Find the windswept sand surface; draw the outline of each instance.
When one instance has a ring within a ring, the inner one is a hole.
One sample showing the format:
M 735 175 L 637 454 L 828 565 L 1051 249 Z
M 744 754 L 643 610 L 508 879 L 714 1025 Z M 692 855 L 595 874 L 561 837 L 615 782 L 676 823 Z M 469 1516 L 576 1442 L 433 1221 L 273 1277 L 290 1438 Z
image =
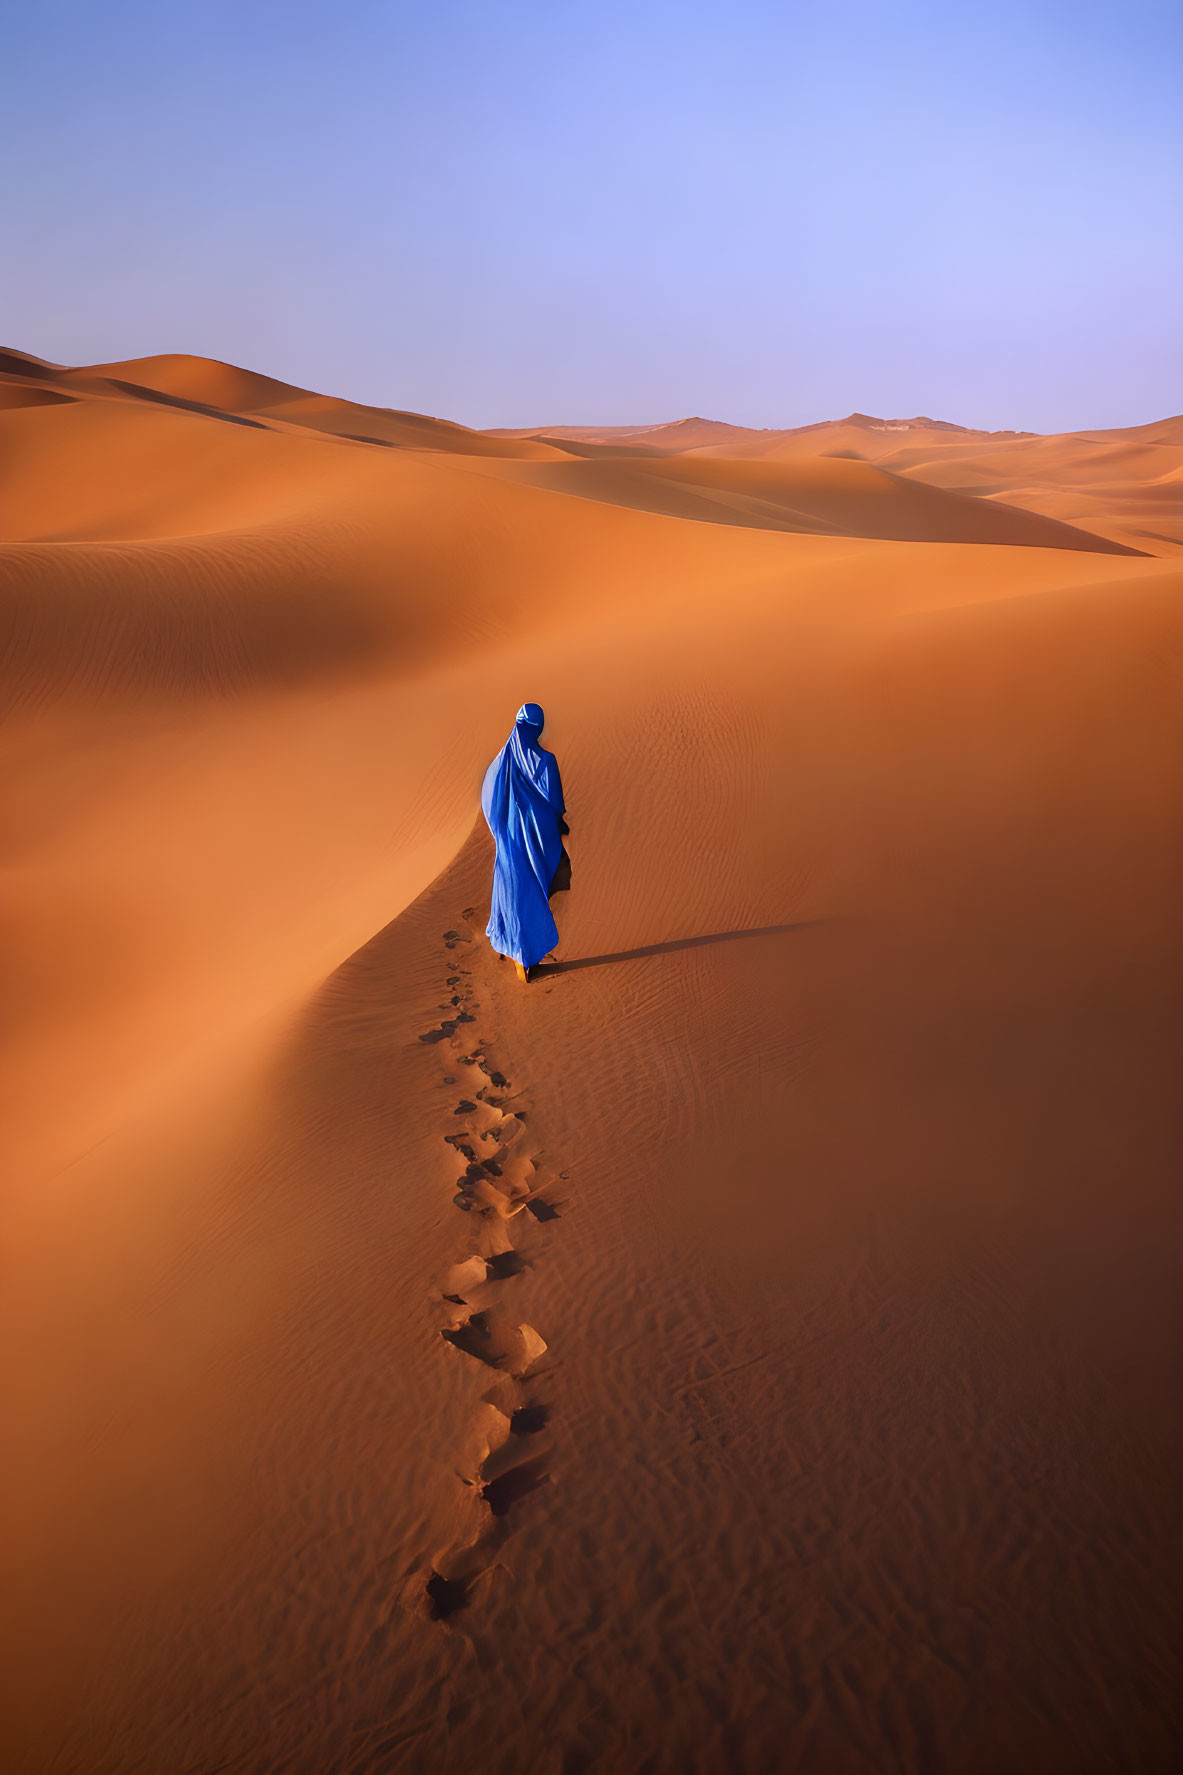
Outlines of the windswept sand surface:
M 1158 1773 L 1179 1758 L 1179 927 L 1179 576 L 1167 527 L 1129 516 L 1177 471 L 1174 436 L 1095 434 L 1118 461 L 1107 483 L 1082 443 L 964 434 L 935 461 L 937 426 L 876 456 L 662 446 L 637 435 L 512 438 L 334 400 L 198 358 L 158 358 L 70 371 L 13 353 L 3 367 L 6 831 L 6 1406 L 20 1456 L 7 1468 L 8 1744 L 20 1775 L 581 1775 Z M 526 696 L 543 703 L 570 801 L 573 890 L 557 901 L 558 959 L 524 990 L 482 941 L 491 855 L 475 806 L 480 774 Z

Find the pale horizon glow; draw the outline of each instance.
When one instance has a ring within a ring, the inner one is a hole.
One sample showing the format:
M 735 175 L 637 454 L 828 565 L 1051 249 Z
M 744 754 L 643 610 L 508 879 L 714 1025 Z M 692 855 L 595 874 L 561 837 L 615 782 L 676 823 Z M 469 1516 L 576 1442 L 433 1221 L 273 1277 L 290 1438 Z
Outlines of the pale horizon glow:
M 7 172 L 0 208 L 7 248 L 0 284 L 3 343 L 58 361 L 81 364 L 178 351 L 219 358 L 331 395 L 488 426 L 656 424 L 690 415 L 779 430 L 860 411 L 891 419 L 921 414 L 971 427 L 1042 432 L 1142 424 L 1183 408 L 1183 17 L 1174 5 L 1017 0 L 964 8 L 927 0 L 735 0 L 604 0 L 593 8 L 456 0 L 431 8 L 382 0 L 169 0 L 42 0 L 9 19 L 10 97 L 0 129 Z

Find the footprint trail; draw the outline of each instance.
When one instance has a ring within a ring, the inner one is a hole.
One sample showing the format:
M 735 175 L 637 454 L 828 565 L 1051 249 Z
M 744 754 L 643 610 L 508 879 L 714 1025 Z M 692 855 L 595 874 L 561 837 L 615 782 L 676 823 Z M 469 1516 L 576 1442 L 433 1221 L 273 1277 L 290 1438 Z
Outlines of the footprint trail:
M 551 1481 L 546 1431 L 551 1419 L 551 1404 L 531 1394 L 546 1377 L 537 1367 L 549 1347 L 543 1334 L 513 1311 L 513 1283 L 539 1260 L 535 1245 L 528 1259 L 515 1243 L 515 1223 L 525 1210 L 537 1224 L 560 1219 L 550 1179 L 543 1177 L 527 1142 L 528 1108 L 473 1027 L 479 1014 L 470 968 L 451 956 L 471 945 L 474 908 L 467 908 L 458 927 L 442 933 L 448 961 L 439 1023 L 419 1036 L 421 1043 L 440 1046 L 444 1084 L 457 1090 L 442 1144 L 461 1168 L 454 1181 L 453 1205 L 468 1218 L 468 1249 L 443 1277 L 440 1298 L 448 1311 L 440 1338 L 463 1359 L 482 1364 L 494 1384 L 484 1397 L 456 1476 L 478 1492 L 488 1520 L 474 1539 L 432 1556 L 423 1595 L 428 1617 L 443 1622 L 470 1604 L 481 1581 L 499 1564 L 500 1551 L 517 1526 L 512 1519 L 519 1502 Z

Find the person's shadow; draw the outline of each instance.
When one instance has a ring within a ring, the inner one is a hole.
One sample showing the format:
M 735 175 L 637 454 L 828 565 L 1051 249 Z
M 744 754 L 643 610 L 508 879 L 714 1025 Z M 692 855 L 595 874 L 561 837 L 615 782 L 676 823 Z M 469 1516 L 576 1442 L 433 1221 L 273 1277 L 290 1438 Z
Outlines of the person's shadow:
M 748 928 L 679 939 L 638 947 L 630 950 L 568 960 L 539 963 L 529 971 L 531 979 L 566 973 L 586 968 L 623 962 L 742 939 L 762 937 L 804 929 L 819 921 L 808 920 L 764 927 Z

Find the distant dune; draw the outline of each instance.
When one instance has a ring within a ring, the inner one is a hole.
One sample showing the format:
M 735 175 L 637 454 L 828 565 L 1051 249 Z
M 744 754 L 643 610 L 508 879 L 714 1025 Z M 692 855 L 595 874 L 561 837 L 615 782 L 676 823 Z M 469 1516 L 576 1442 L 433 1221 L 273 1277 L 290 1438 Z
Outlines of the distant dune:
M 599 501 L 705 521 L 819 534 L 910 540 L 975 542 L 1080 549 L 1096 553 L 1142 553 L 1032 512 L 935 488 L 866 463 L 821 457 L 742 459 L 696 454 L 674 458 L 627 460 L 603 457 L 577 462 L 519 465 L 502 463 L 497 471 L 512 479 Z
M 496 434 L 314 393 L 227 365 L 176 355 L 69 369 L 13 351 L 0 362 L 6 920 L 4 926 L 6 1373 L 9 1762 L 24 1775 L 573 1775 L 577 1774 L 979 1775 L 1165 1771 L 1180 1751 L 1178 1230 L 1180 570 L 1183 421 L 1050 438 L 863 416 L 766 434 L 711 421 Z M 483 941 L 492 857 L 477 805 L 482 773 L 526 697 L 543 703 L 567 790 L 573 872 L 554 959 L 524 988 Z
M 274 429 L 301 428 L 362 442 L 487 456 L 554 457 L 562 453 L 547 444 L 506 444 L 491 435 L 423 415 L 365 406 L 318 394 L 212 360 L 182 355 L 162 356 L 70 369 L 10 351 L 0 354 L 0 366 L 10 372 L 1 382 L 10 399 L 23 382 L 41 390 L 51 381 L 58 398 L 148 400 L 157 395 L 164 404 L 237 423 L 251 422 Z
M 1183 508 L 1167 479 L 1183 467 L 1183 415 L 1128 429 L 1044 436 L 1020 431 L 984 432 L 925 417 L 891 421 L 855 413 L 844 419 L 786 430 L 753 430 L 698 418 L 633 428 L 545 427 L 493 436 L 616 449 L 633 446 L 645 451 L 777 461 L 821 456 L 869 462 L 912 479 L 974 496 L 997 499 L 1155 555 L 1183 550 Z

